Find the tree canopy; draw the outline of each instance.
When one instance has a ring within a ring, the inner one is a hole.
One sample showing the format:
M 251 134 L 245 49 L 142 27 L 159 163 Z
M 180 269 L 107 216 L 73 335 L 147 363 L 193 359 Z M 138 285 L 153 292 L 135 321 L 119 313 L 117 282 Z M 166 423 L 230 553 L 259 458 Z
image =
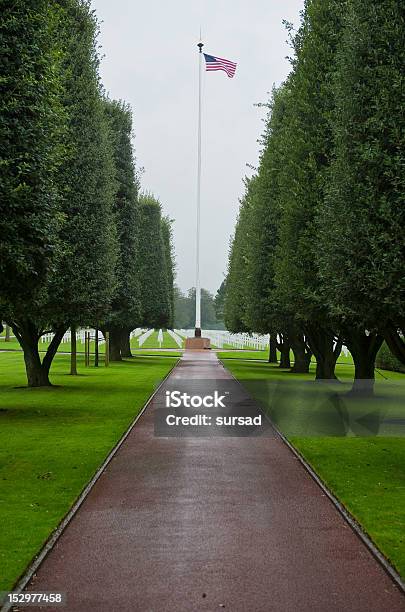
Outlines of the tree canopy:
M 63 143 L 66 126 L 66 114 L 61 98 L 63 85 L 61 52 L 56 34 L 59 20 L 57 8 L 44 0 L 35 0 L 29 5 L 22 0 L 2 5 L 2 18 L 0 24 L 0 58 L 2 75 L 0 105 L 0 133 L 2 146 L 0 207 L 1 213 L 0 268 L 2 280 L 0 307 L 4 314 L 10 299 L 17 308 L 28 298 L 35 302 L 40 296 L 60 252 L 58 231 L 61 221 L 61 195 L 57 189 L 56 180 L 66 153 L 66 147 Z

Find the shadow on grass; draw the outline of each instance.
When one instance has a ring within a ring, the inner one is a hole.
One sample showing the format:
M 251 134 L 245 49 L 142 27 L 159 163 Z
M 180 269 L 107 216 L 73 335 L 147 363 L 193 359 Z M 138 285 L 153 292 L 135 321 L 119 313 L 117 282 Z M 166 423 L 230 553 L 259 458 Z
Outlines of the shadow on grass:
M 274 424 L 287 436 L 315 437 L 320 436 L 372 436 L 383 435 L 405 437 L 405 402 L 404 385 L 387 384 L 372 397 L 349 393 L 349 384 L 342 382 L 337 390 L 335 381 L 321 385 L 314 381 L 287 378 L 281 375 L 277 377 L 257 380 L 250 378 L 245 380 L 238 378 L 242 384 L 258 402 Z

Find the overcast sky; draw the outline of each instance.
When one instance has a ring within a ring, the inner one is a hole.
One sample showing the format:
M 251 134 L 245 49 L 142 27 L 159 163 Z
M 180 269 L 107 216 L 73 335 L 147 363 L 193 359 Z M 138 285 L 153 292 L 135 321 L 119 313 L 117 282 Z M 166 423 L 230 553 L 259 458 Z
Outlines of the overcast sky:
M 160 0 L 92 0 L 101 25 L 100 41 L 104 57 L 101 66 L 102 80 L 111 97 L 129 102 L 134 113 L 135 150 L 138 166 L 144 167 L 142 186 L 159 197 L 165 213 L 174 219 L 174 236 L 177 266 L 177 283 L 184 291 L 195 284 L 195 229 L 197 150 L 198 60 L 197 44 L 201 25 L 205 52 L 238 62 L 236 74 L 232 80 L 223 72 L 203 72 L 202 184 L 201 203 L 201 285 L 215 293 L 226 271 L 229 240 L 234 228 L 240 198 L 243 193 L 242 178 L 252 172 L 245 164 L 257 165 L 258 155 L 257 139 L 262 131 L 264 110 L 253 106 L 258 102 L 265 102 L 273 85 L 283 81 L 291 68 L 286 56 L 290 54 L 283 18 L 297 25 L 304 0 L 174 0 L 167 2 Z

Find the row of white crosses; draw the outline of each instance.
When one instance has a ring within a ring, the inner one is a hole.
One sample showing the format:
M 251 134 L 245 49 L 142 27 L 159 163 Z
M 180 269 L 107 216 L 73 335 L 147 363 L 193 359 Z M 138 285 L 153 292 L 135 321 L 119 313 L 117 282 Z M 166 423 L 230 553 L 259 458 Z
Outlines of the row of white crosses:
M 130 338 L 136 338 L 142 334 L 142 333 L 146 331 L 144 328 L 137 328 L 130 333 Z
M 269 344 L 269 334 L 264 335 L 254 334 L 250 335 L 246 333 L 233 334 L 227 331 L 217 330 L 204 330 L 204 336 L 209 338 L 213 344 L 219 348 L 230 347 L 237 349 L 242 349 L 265 350 Z
M 179 330 L 172 330 L 168 329 L 167 331 L 168 333 L 177 344 L 181 349 L 183 346 L 183 338 Z
M 154 332 L 154 329 L 149 329 L 145 331 L 138 337 L 138 343 L 139 347 L 141 347 L 149 336 Z
M 130 337 L 133 338 L 138 338 L 139 347 L 141 347 L 149 336 L 154 332 L 154 329 L 150 329 L 146 330 L 142 328 L 137 328 L 131 332 Z M 90 333 L 91 339 L 95 339 L 95 329 L 85 328 L 76 330 L 76 339 L 84 344 L 86 333 Z M 54 333 L 50 332 L 41 336 L 41 342 L 46 343 L 51 342 L 54 336 Z M 62 339 L 63 343 L 71 343 L 71 330 L 68 330 L 64 335 Z M 163 332 L 161 328 L 158 333 L 158 342 L 161 347 L 163 341 Z M 101 332 L 99 332 L 99 344 L 106 342 Z M 182 344 L 181 338 L 179 343 Z
M 237 349 L 267 350 L 269 343 L 269 334 L 264 335 L 241 333 L 233 334 L 224 330 L 202 330 L 202 335 L 210 340 L 213 346 L 218 348 L 231 347 Z M 166 330 L 181 349 L 185 338 L 194 336 L 194 329 L 179 329 L 171 330 Z M 130 338 L 137 338 L 139 347 L 141 347 L 149 336 L 154 332 L 154 329 L 137 328 L 130 333 Z M 95 340 L 95 330 L 90 328 L 84 328 L 76 330 L 76 339 L 84 344 L 86 333 L 90 333 L 91 340 Z M 54 336 L 52 331 L 41 336 L 41 343 L 51 342 Z M 63 336 L 62 343 L 71 343 L 71 330 L 68 330 Z M 161 348 L 163 341 L 163 330 L 159 329 L 157 340 Z M 99 335 L 99 343 L 103 344 L 105 340 L 101 332 Z M 345 355 L 349 354 L 346 346 L 342 346 L 342 350 Z
M 154 329 L 150 329 L 148 330 L 141 330 L 133 335 L 131 333 L 131 337 L 136 337 L 142 332 L 144 333 L 138 338 L 138 343 L 140 347 L 145 341 L 154 331 Z M 168 329 L 167 331 L 180 348 L 183 346 L 183 340 L 175 331 Z M 157 340 L 160 348 L 162 347 L 163 342 L 164 338 L 162 329 L 158 330 Z M 139 330 L 134 330 L 137 332 Z
M 213 345 L 219 348 L 230 347 L 240 349 L 267 350 L 269 346 L 270 334 L 260 335 L 254 333 L 250 335 L 246 333 L 233 334 L 227 331 L 219 330 L 203 330 L 202 333 L 204 337 L 208 337 Z M 194 330 L 181 330 L 187 338 L 194 335 Z M 341 351 L 347 356 L 349 352 L 344 344 Z
M 130 337 L 136 337 L 140 335 L 138 342 L 140 348 L 145 341 L 154 331 L 154 329 L 144 330 L 139 329 L 132 333 Z M 183 346 L 183 340 L 177 330 L 172 330 L 168 329 L 167 331 L 169 335 L 170 335 L 180 348 Z M 158 330 L 157 340 L 160 348 L 162 347 L 163 342 L 164 338 L 162 329 Z
M 85 342 L 85 334 L 90 333 L 91 340 L 95 340 L 95 330 L 90 328 L 85 328 L 76 330 L 76 340 L 83 343 Z M 50 343 L 54 337 L 54 333 L 50 332 L 41 336 L 40 342 L 44 343 Z M 64 343 L 71 343 L 71 330 L 68 330 L 64 335 L 61 342 Z M 98 339 L 100 344 L 103 344 L 105 341 L 103 334 L 99 331 Z
M 245 333 L 233 334 L 224 330 L 204 330 L 201 331 L 203 336 L 210 339 L 212 344 L 217 347 L 220 348 L 227 346 L 238 349 L 242 349 L 249 348 L 259 350 L 265 350 L 269 344 L 269 334 L 264 335 L 254 334 L 250 335 Z M 194 336 L 194 329 L 175 329 L 175 333 L 179 336 L 186 338 Z
M 95 330 L 90 328 L 83 328 L 76 330 L 76 339 L 84 344 L 85 338 L 85 334 L 90 333 L 92 339 L 96 338 L 95 337 Z M 41 342 L 45 343 L 47 342 L 51 342 L 54 336 L 54 333 L 50 332 L 41 336 Z M 142 334 L 146 330 L 141 328 L 137 328 L 130 333 L 131 338 L 135 338 Z M 61 342 L 66 343 L 71 342 L 71 330 L 68 330 L 64 335 Z M 103 335 L 99 329 L 99 344 L 105 342 Z
M 167 331 L 169 335 L 170 335 L 181 349 L 183 345 L 183 340 L 177 330 L 172 330 L 168 329 Z M 147 337 L 148 337 L 152 334 L 154 330 L 152 329 L 146 332 L 140 337 L 138 341 L 140 346 L 143 344 Z M 164 338 L 162 329 L 158 330 L 157 340 L 160 348 L 162 347 L 163 342 Z
M 178 336 L 182 338 L 186 338 L 192 336 L 190 335 L 194 335 L 194 330 L 175 329 L 174 328 L 174 333 Z

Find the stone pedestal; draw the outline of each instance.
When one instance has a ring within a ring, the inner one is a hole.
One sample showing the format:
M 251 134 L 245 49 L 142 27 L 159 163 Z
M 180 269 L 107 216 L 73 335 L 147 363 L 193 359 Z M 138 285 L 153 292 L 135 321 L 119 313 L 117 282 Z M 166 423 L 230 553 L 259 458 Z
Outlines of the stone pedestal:
M 188 350 L 199 350 L 210 349 L 210 341 L 208 338 L 198 337 L 188 337 L 190 338 L 186 338 L 185 344 L 185 348 Z

